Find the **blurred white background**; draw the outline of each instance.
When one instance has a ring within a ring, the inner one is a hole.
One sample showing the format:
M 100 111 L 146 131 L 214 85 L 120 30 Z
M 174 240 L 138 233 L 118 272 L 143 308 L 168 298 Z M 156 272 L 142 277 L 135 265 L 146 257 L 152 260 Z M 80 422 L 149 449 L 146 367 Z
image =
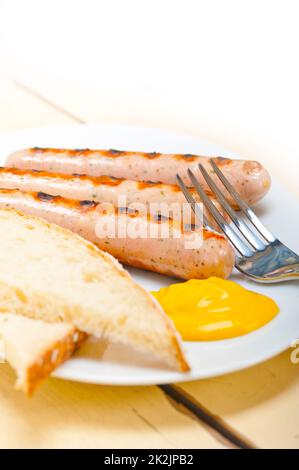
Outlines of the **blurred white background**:
M 216 142 L 246 157 L 261 160 L 275 174 L 286 180 L 293 190 L 298 190 L 299 156 L 298 134 L 299 82 L 298 50 L 299 42 L 298 14 L 299 1 L 293 0 L 181 0 L 0 0 L 0 57 L 2 73 L 26 85 L 84 120 L 154 126 L 197 135 Z

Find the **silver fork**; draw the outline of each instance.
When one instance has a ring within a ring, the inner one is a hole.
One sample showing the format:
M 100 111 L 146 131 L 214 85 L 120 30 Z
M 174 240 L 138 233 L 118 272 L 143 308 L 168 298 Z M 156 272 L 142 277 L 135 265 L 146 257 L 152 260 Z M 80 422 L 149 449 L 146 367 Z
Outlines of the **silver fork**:
M 235 229 L 224 218 L 206 194 L 198 180 L 189 168 L 188 175 L 203 204 L 212 216 L 236 250 L 236 258 L 235 267 L 247 277 L 257 282 L 264 283 L 272 283 L 290 280 L 299 280 L 299 256 L 286 246 L 264 226 L 252 209 L 242 200 L 240 196 L 222 173 L 213 159 L 209 160 L 214 171 L 230 195 L 236 202 L 240 209 L 239 214 L 234 210 L 202 164 L 199 164 L 199 168 L 206 182 L 218 200 L 224 211 L 228 214 L 234 225 Z M 181 177 L 177 173 L 176 178 L 180 187 L 195 214 L 199 214 L 200 207 L 189 191 Z M 207 224 L 206 218 L 204 219 L 205 226 Z M 240 212 L 245 218 L 240 217 Z

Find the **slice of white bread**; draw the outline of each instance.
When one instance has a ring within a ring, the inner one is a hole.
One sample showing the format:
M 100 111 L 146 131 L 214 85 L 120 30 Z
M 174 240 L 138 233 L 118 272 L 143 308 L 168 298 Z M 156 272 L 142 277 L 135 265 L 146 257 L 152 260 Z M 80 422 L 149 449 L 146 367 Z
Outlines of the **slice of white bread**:
M 65 361 L 69 359 L 87 337 L 87 334 L 81 332 L 71 325 L 64 323 L 55 323 L 51 324 L 38 320 L 30 319 L 20 315 L 10 314 L 2 314 L 0 317 L 0 338 L 4 343 L 4 353 L 7 361 L 15 371 L 17 376 L 16 388 L 31 396 L 36 389 L 47 376 L 56 368 Z
M 140 351 L 153 354 L 177 370 L 188 371 L 189 367 L 181 350 L 180 339 L 172 322 L 152 296 L 134 282 L 130 276 L 115 259 L 74 233 L 38 218 L 20 213 L 10 209 L 1 209 L 0 214 L 0 312 L 9 312 L 53 323 L 62 321 L 74 325 L 81 331 L 116 342 L 121 342 L 129 345 Z

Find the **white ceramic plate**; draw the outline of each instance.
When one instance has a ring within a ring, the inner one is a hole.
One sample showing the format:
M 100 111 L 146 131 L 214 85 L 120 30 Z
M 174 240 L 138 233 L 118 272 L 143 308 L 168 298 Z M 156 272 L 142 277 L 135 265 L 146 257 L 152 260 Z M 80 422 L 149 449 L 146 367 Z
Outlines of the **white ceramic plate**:
M 233 339 L 210 342 L 185 342 L 184 346 L 191 366 L 191 372 L 187 374 L 175 373 L 150 358 L 141 355 L 121 345 L 106 344 L 90 339 L 77 355 L 54 372 L 56 377 L 99 384 L 136 385 L 170 383 L 210 377 L 246 368 L 270 358 L 289 347 L 293 341 L 299 337 L 299 282 L 263 286 L 246 280 L 236 272 L 232 277 L 246 287 L 272 297 L 280 307 L 280 313 L 272 322 L 255 332 Z M 214 145 L 183 135 L 171 133 L 155 129 L 122 126 L 74 125 L 73 126 L 36 129 L 0 136 L 0 164 L 4 163 L 7 154 L 16 149 L 34 146 L 82 148 L 110 148 L 182 153 L 192 153 L 220 155 L 239 157 Z M 274 233 L 293 250 L 299 252 L 299 202 L 275 181 L 270 193 L 258 207 L 257 211 Z M 174 282 L 174 279 L 135 269 L 129 269 L 135 280 L 148 290 L 154 290 Z

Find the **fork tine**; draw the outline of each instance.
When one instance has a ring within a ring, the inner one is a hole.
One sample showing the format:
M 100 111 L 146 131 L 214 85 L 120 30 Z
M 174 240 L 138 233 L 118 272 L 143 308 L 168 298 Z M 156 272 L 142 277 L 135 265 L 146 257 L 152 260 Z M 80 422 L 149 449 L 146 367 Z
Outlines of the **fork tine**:
M 176 177 L 178 184 L 184 195 L 187 201 L 190 205 L 193 211 L 200 221 L 201 220 L 202 220 L 205 227 L 209 227 L 209 224 L 206 217 L 200 207 L 196 200 L 193 197 L 187 188 L 180 176 L 177 173 Z
M 243 241 L 238 235 L 230 226 L 225 220 L 221 214 L 206 194 L 191 170 L 188 168 L 188 174 L 192 183 L 194 187 L 198 193 L 202 201 L 205 206 L 209 211 L 223 231 L 227 237 L 236 249 L 242 256 L 252 256 L 253 252 Z
M 275 241 L 276 238 L 262 223 L 251 208 L 242 200 L 240 196 L 227 179 L 217 165 L 213 158 L 210 162 L 215 172 L 221 181 L 224 186 L 237 203 L 241 210 L 247 217 L 266 241 L 271 242 Z
M 258 250 L 263 250 L 266 246 L 252 231 L 243 220 L 240 219 L 238 215 L 231 206 L 226 199 L 222 192 L 217 186 L 210 176 L 207 171 L 202 164 L 198 164 L 199 168 L 206 182 L 210 188 L 216 196 L 220 203 L 222 207 L 230 217 L 234 224 L 237 228 L 250 244 L 254 248 Z

